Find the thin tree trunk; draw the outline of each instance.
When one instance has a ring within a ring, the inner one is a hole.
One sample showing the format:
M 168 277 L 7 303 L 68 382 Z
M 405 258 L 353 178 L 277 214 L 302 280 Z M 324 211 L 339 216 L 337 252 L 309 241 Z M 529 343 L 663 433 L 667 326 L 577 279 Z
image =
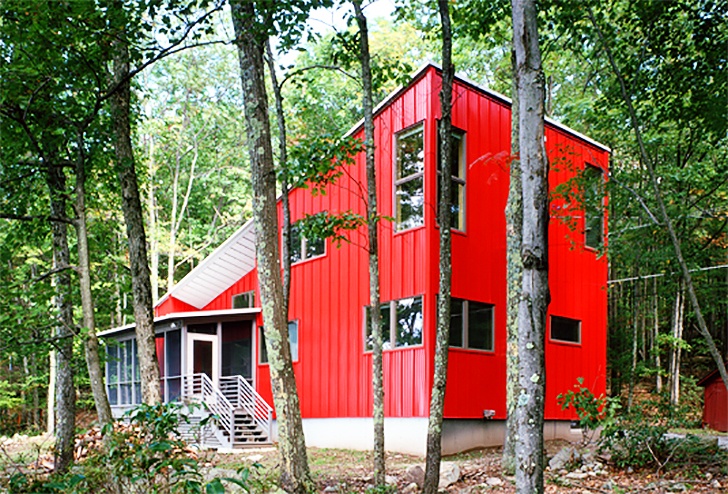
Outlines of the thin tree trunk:
M 672 342 L 670 354 L 669 371 L 670 395 L 670 405 L 675 406 L 679 405 L 680 387 L 680 366 L 682 341 L 684 322 L 684 311 L 685 301 L 683 284 L 679 280 L 677 288 L 673 307 L 672 328 Z
M 654 313 L 653 330 L 653 341 L 654 363 L 656 370 L 656 389 L 657 393 L 661 393 L 663 384 L 662 381 L 662 372 L 660 351 L 659 338 L 659 302 L 657 286 L 657 280 L 655 277 L 653 284 L 653 309 Z
M 619 82 L 622 98 L 628 109 L 632 127 L 635 133 L 642 160 L 648 171 L 651 185 L 657 202 L 662 219 L 667 228 L 670 239 L 681 271 L 683 282 L 687 290 L 700 332 L 704 338 L 710 354 L 716 365 L 724 385 L 728 391 L 728 373 L 724 361 L 706 324 L 695 290 L 690 271 L 684 258 L 680 241 L 676 233 L 672 220 L 667 212 L 653 162 L 648 154 L 643 141 L 640 124 L 632 102 L 632 98 L 624 78 L 612 54 L 611 48 L 607 42 L 594 16 L 592 9 L 588 6 L 588 13 L 591 23 L 595 27 L 600 41 L 606 54 L 613 73 Z
M 291 245 L 291 239 L 290 235 L 291 223 L 289 188 L 287 161 L 287 147 L 285 114 L 283 108 L 283 98 L 277 78 L 273 54 L 268 40 L 266 47 L 268 67 L 271 77 L 271 82 L 274 94 L 276 109 L 276 117 L 279 133 L 279 167 L 281 171 L 282 206 L 283 219 L 281 247 L 281 255 L 283 263 L 282 279 L 283 283 L 284 306 L 288 315 L 291 279 L 290 273 L 291 269 L 291 259 L 290 255 Z
M 546 315 L 549 302 L 548 271 L 548 165 L 544 142 L 544 75 L 542 70 L 537 25 L 537 12 L 534 0 L 513 0 L 512 10 L 514 35 L 513 40 L 518 78 L 519 126 L 519 141 L 522 189 L 523 218 L 521 256 L 523 271 L 521 295 L 518 317 L 518 349 L 519 369 L 518 395 L 515 413 L 518 442 L 516 446 L 516 487 L 519 494 L 543 493 L 543 434 L 545 375 L 544 346 Z
M 373 95 L 367 20 L 362 10 L 360 0 L 352 0 L 360 33 L 360 51 L 359 55 L 362 74 L 365 141 L 367 187 L 368 192 L 367 213 L 367 224 L 369 248 L 370 321 L 373 341 L 372 372 L 374 443 L 374 483 L 378 486 L 384 486 L 386 470 L 384 442 L 384 400 L 383 371 L 383 341 L 380 306 L 380 284 L 378 254 L 378 224 L 379 220 L 376 190 L 376 173 L 373 110 Z
M 632 408 L 634 396 L 637 364 L 638 348 L 638 295 L 637 290 L 638 284 L 635 284 L 632 293 L 632 337 L 631 360 L 629 387 L 627 409 L 628 413 Z
M 155 305 L 158 300 L 159 294 L 159 247 L 157 223 L 156 189 L 155 185 L 156 175 L 156 166 L 154 154 L 154 136 L 148 135 L 148 162 L 149 188 L 147 200 L 148 227 L 149 229 L 149 245 L 151 268 L 150 276 L 152 293 L 152 300 Z
M 99 342 L 96 334 L 95 309 L 91 287 L 90 264 L 85 202 L 85 191 L 86 175 L 83 136 L 79 130 L 78 155 L 76 166 L 75 201 L 76 218 L 74 222 L 77 238 L 78 267 L 83 319 L 83 338 L 86 362 L 89 375 L 90 384 L 99 422 L 102 425 L 110 423 L 113 419 L 104 382 L 104 376 L 99 355 Z
M 506 369 L 507 415 L 505 440 L 502 455 L 501 465 L 504 472 L 511 475 L 515 474 L 515 448 L 517 440 L 515 413 L 518 385 L 518 315 L 522 274 L 523 267 L 520 254 L 523 209 L 521 196 L 522 192 L 521 172 L 519 158 L 519 118 L 517 80 L 518 74 L 515 64 L 515 51 L 511 49 L 512 75 L 511 156 L 509 193 L 506 208 L 507 258 L 507 332 Z
M 452 152 L 452 94 L 454 74 L 452 59 L 452 34 L 448 0 L 437 0 L 442 30 L 442 85 L 440 93 L 441 111 L 441 118 L 439 126 L 439 147 L 440 192 L 438 213 L 440 226 L 439 245 L 440 249 L 439 268 L 439 294 L 437 306 L 437 322 L 435 346 L 433 385 L 431 395 L 427 442 L 426 465 L 423 492 L 427 494 L 436 494 L 438 490 L 441 456 L 441 444 L 444 403 L 447 379 L 451 309 L 451 284 L 452 274 L 451 251 L 451 204 L 452 170 L 451 166 Z
M 279 441 L 279 450 L 281 455 L 280 484 L 285 491 L 297 494 L 306 493 L 311 486 L 299 401 L 289 345 L 287 319 L 283 306 L 283 289 L 280 272 L 280 260 L 278 244 L 278 223 L 276 199 L 276 182 L 268 115 L 268 103 L 264 79 L 264 47 L 268 37 L 262 33 L 255 21 L 255 7 L 253 3 L 240 0 L 232 0 L 230 4 L 239 58 L 253 190 L 253 215 L 256 227 L 258 274 L 273 395 L 277 417 Z
M 67 236 L 67 223 L 54 221 L 51 224 L 54 270 L 58 270 L 53 277 L 55 305 L 58 311 L 56 325 L 54 332 L 56 354 L 55 363 L 55 431 L 54 468 L 56 472 L 66 472 L 73 463 L 73 453 L 75 426 L 75 392 L 73 380 L 73 312 L 71 301 L 71 279 L 68 269 L 70 265 L 70 255 Z M 66 193 L 65 176 L 61 167 L 49 163 L 46 178 L 49 190 L 51 207 L 51 216 L 58 218 L 66 218 Z
M 55 415 L 56 395 L 56 384 L 57 378 L 56 374 L 57 364 L 57 353 L 55 349 L 52 349 L 49 353 L 49 377 L 46 410 L 46 432 L 50 435 L 55 435 L 56 429 Z
M 116 25 L 117 34 L 112 42 L 113 58 L 113 83 L 119 88 L 110 99 L 111 113 L 116 161 L 116 170 L 121 190 L 122 207 L 127 232 L 132 283 L 136 337 L 143 401 L 148 404 L 160 403 L 162 399 L 160 384 L 160 375 L 156 352 L 152 293 L 142 209 L 131 141 L 130 106 L 131 92 L 129 78 L 130 63 L 129 49 L 125 37 L 126 25 Z M 122 0 L 116 0 L 111 4 L 121 22 L 126 22 Z

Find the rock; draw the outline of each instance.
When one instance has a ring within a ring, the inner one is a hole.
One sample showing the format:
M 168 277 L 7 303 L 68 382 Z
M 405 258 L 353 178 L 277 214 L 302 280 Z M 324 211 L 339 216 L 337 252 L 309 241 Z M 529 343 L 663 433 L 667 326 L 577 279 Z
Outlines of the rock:
M 487 485 L 492 487 L 496 486 L 500 486 L 504 483 L 502 479 L 495 477 L 490 477 L 486 479 L 486 483 Z
M 338 492 L 338 491 L 337 487 L 333 486 L 328 486 L 322 491 L 325 493 L 334 493 Z
M 569 465 L 575 463 L 579 458 L 579 454 L 576 449 L 570 446 L 567 446 L 558 452 L 549 462 L 549 467 L 553 470 L 561 470 L 565 468 Z
M 438 486 L 439 490 L 445 488 L 457 482 L 460 476 L 460 472 L 459 468 L 457 464 L 453 462 L 442 462 L 440 468 L 440 476 Z
M 245 458 L 246 460 L 252 462 L 250 463 L 254 463 L 258 462 L 263 459 L 263 455 L 257 454 L 256 455 L 252 455 L 248 456 Z
M 386 475 L 385 478 L 385 483 L 389 485 L 397 485 L 397 478 L 396 476 Z
M 406 469 L 405 474 L 405 480 L 409 483 L 414 483 L 418 488 L 422 488 L 424 483 L 425 472 L 423 468 L 419 465 L 411 465 Z
M 719 489 L 722 487 L 720 482 L 716 479 L 715 479 L 710 483 L 710 487 L 714 489 Z
M 566 478 L 571 479 L 581 480 L 586 478 L 588 477 L 588 473 L 582 472 L 571 472 L 566 475 Z
M 667 490 L 671 492 L 680 492 L 685 491 L 688 489 L 686 485 L 682 483 L 678 482 L 672 484 L 667 487 Z
M 416 494 L 419 492 L 420 488 L 417 483 L 413 482 L 411 482 L 400 492 L 403 494 Z

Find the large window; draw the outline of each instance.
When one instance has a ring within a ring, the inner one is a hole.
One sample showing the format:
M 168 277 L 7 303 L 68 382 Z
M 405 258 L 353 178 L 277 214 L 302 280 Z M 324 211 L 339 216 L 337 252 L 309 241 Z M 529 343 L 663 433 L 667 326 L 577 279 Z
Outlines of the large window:
M 253 290 L 243 293 L 233 295 L 232 300 L 232 309 L 247 308 L 255 308 L 255 291 Z
M 450 347 L 456 347 L 490 351 L 494 351 L 494 305 L 452 298 L 451 303 L 451 319 L 449 343 Z
M 423 341 L 423 322 L 422 297 L 418 296 L 389 302 L 382 303 L 380 308 L 383 342 L 383 349 L 421 345 Z M 369 307 L 365 311 L 365 351 L 371 351 L 373 347 L 373 338 L 371 332 L 371 323 L 369 319 Z
M 325 239 L 309 239 L 303 236 L 299 226 L 295 224 L 293 224 L 290 229 L 291 245 L 290 255 L 291 263 L 293 263 L 324 255 L 325 253 Z
M 450 197 L 451 205 L 451 227 L 457 230 L 465 231 L 465 195 L 466 187 L 465 146 L 465 141 L 464 134 L 459 131 L 452 132 L 451 155 L 449 162 L 449 166 L 451 177 L 451 193 Z M 441 180 L 441 172 L 438 158 L 437 170 L 438 168 L 438 182 L 437 201 L 438 205 L 437 214 L 439 218 L 439 208 Z M 438 141 L 438 157 L 440 147 Z
M 603 204 L 604 188 L 603 169 L 587 164 L 584 171 L 584 182 L 585 246 L 596 249 L 601 248 L 603 244 L 604 222 L 604 208 Z
M 298 360 L 298 321 L 288 321 L 288 332 L 289 344 L 292 360 L 294 362 Z M 262 326 L 259 329 L 259 364 L 268 364 L 268 358 L 264 330 Z
M 581 321 L 564 317 L 556 316 L 550 316 L 550 340 L 555 341 L 574 343 L 578 344 L 581 343 Z
M 403 230 L 424 225 L 424 151 L 423 126 L 403 132 L 396 136 L 396 142 L 395 205 L 395 216 L 396 230 Z
M 141 403 L 141 382 L 137 354 L 136 340 L 132 338 L 120 341 L 109 341 L 107 347 L 107 389 L 110 405 L 135 405 Z

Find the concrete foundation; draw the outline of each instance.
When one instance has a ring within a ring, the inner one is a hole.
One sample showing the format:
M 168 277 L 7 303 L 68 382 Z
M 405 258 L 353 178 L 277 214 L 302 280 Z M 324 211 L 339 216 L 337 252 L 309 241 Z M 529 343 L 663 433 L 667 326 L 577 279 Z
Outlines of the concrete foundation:
M 373 418 L 328 418 L 314 419 L 302 419 L 307 446 L 322 448 L 335 448 L 361 450 L 373 450 Z M 505 420 L 446 419 L 443 424 L 442 451 L 445 456 L 477 448 L 502 446 L 505 435 Z M 424 417 L 412 418 L 385 418 L 385 450 L 415 455 L 424 457 L 426 453 L 426 440 L 428 419 Z M 544 425 L 544 440 L 560 439 L 576 442 L 582 439 L 581 429 L 572 429 L 570 421 L 546 421 Z M 277 440 L 277 429 L 274 424 L 273 440 Z

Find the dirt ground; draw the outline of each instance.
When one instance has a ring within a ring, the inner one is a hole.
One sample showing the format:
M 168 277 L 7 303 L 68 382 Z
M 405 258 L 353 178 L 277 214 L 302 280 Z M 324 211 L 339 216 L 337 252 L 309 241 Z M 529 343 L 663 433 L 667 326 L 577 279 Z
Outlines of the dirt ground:
M 600 472 L 545 471 L 546 493 L 664 493 L 684 491 L 698 493 L 728 493 L 728 477 L 717 468 L 703 472 L 681 468 L 670 470 L 658 476 L 654 471 L 624 471 L 605 466 Z M 309 463 L 319 492 L 350 494 L 365 492 L 372 482 L 372 457 L 370 452 L 310 448 Z M 456 463 L 460 471 L 459 480 L 442 492 L 464 494 L 487 493 L 515 493 L 514 478 L 503 475 L 500 466 L 500 447 L 468 452 L 443 459 L 443 461 Z M 200 452 L 199 461 L 210 476 L 236 477 L 238 469 L 248 467 L 251 471 L 253 492 L 266 492 L 273 485 L 278 460 L 276 448 L 270 447 L 242 450 L 232 453 Z M 15 436 L 11 438 L 0 438 L 0 468 L 6 470 L 14 465 L 31 463 L 52 446 L 52 437 L 42 436 Z M 397 492 L 405 492 L 411 481 L 406 472 L 413 465 L 425 466 L 422 458 L 400 454 L 387 454 L 388 482 L 397 486 Z M 545 444 L 549 457 L 570 444 L 563 441 L 553 441 Z

